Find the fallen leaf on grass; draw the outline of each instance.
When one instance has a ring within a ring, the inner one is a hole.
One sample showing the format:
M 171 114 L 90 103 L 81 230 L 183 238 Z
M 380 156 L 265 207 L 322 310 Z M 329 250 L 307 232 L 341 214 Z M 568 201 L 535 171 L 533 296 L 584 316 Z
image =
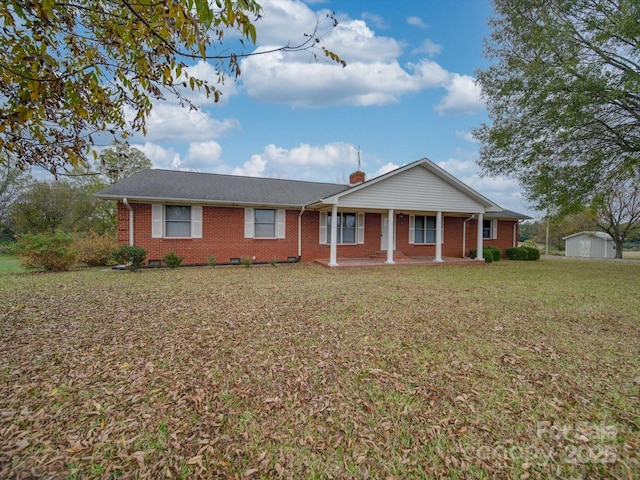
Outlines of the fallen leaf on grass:
M 144 451 L 136 451 L 138 452 L 134 452 L 131 456 L 136 460 L 142 470 L 145 466 L 145 455 L 146 455 Z
M 16 442 L 15 445 L 17 447 L 17 451 L 21 451 L 28 447 L 31 444 L 26 440 L 23 439 Z
M 187 462 L 188 465 L 193 465 L 195 464 L 202 465 L 203 456 L 202 455 L 198 455 L 189 459 Z

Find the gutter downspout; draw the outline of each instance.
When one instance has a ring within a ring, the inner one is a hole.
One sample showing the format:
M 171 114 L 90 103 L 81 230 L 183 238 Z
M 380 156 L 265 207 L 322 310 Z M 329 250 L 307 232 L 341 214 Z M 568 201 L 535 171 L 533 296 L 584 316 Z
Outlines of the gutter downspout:
M 467 222 L 474 219 L 476 217 L 475 213 L 468 218 L 463 221 L 463 231 L 462 252 L 462 258 L 467 258 L 466 253 L 466 230 Z
M 522 220 L 518 220 L 514 223 L 513 232 L 513 240 L 512 245 L 513 247 L 517 247 L 518 246 L 518 242 L 517 235 L 519 225 L 521 221 Z
M 123 197 L 122 201 L 124 205 L 125 205 L 129 212 L 129 244 L 130 246 L 134 246 L 134 215 L 133 210 L 128 201 L 126 197 Z
M 302 206 L 302 208 L 298 216 L 298 250 L 297 255 L 298 253 L 298 258 L 301 258 L 302 254 L 302 233 L 301 218 L 303 214 L 305 211 L 305 206 Z

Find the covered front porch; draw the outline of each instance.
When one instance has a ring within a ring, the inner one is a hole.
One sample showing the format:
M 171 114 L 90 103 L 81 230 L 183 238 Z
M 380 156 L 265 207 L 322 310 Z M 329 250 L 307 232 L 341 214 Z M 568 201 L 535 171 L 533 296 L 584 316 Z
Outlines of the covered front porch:
M 484 216 L 492 212 L 499 212 L 503 209 L 466 185 L 430 161 L 423 159 L 365 182 L 352 181 L 352 187 L 307 206 L 307 210 L 316 210 L 320 212 L 320 244 L 329 246 L 327 265 L 331 267 L 346 265 L 363 265 L 415 263 L 448 263 L 461 261 L 470 262 L 465 258 L 470 250 L 477 250 L 476 262 L 483 263 L 484 228 Z M 365 258 L 378 250 L 384 254 L 383 258 Z M 404 252 L 409 259 L 394 255 L 395 251 Z M 359 247 L 352 249 L 347 244 Z
M 467 223 L 472 220 L 478 225 L 483 225 L 483 212 L 454 212 L 439 210 L 387 209 L 368 209 L 349 206 L 343 209 L 334 203 L 330 208 L 321 211 L 320 217 L 321 231 L 321 242 L 329 246 L 329 259 L 322 258 L 318 261 L 330 267 L 337 267 L 346 262 L 350 266 L 386 264 L 450 263 L 460 260 L 467 262 L 471 260 L 465 258 L 469 243 L 481 253 L 474 260 L 482 263 L 483 229 L 474 227 L 471 234 L 467 236 Z M 364 245 L 365 249 L 354 255 L 348 255 L 349 245 Z M 445 217 L 449 226 L 446 249 L 444 231 Z

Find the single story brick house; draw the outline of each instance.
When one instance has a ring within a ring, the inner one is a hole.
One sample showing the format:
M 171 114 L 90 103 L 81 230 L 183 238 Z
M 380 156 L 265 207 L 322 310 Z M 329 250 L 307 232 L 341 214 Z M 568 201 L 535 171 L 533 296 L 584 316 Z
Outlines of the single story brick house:
M 363 172 L 357 171 L 350 175 L 350 185 L 177 171 L 146 169 L 102 190 L 96 197 L 118 201 L 118 240 L 120 244 L 139 245 L 147 250 L 147 259 L 154 264 L 171 250 L 184 257 L 183 264 L 206 264 L 208 256 L 215 256 L 218 263 L 236 263 L 243 257 L 256 262 L 329 260 L 329 266 L 338 266 L 340 258 L 364 258 L 380 254 L 391 265 L 396 256 L 432 257 L 435 262 L 442 262 L 444 257 L 466 257 L 470 250 L 492 245 L 504 250 L 517 244 L 519 221 L 530 217 L 503 209 L 427 159 L 422 159 L 367 181 Z

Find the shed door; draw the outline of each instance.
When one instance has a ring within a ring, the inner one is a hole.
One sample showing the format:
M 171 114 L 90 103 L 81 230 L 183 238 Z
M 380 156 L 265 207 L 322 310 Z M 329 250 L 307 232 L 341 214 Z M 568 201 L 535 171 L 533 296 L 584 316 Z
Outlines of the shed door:
M 591 241 L 587 239 L 588 240 L 580 240 L 579 243 L 579 249 L 578 256 L 581 257 L 586 257 L 586 258 L 590 257 L 590 255 Z

